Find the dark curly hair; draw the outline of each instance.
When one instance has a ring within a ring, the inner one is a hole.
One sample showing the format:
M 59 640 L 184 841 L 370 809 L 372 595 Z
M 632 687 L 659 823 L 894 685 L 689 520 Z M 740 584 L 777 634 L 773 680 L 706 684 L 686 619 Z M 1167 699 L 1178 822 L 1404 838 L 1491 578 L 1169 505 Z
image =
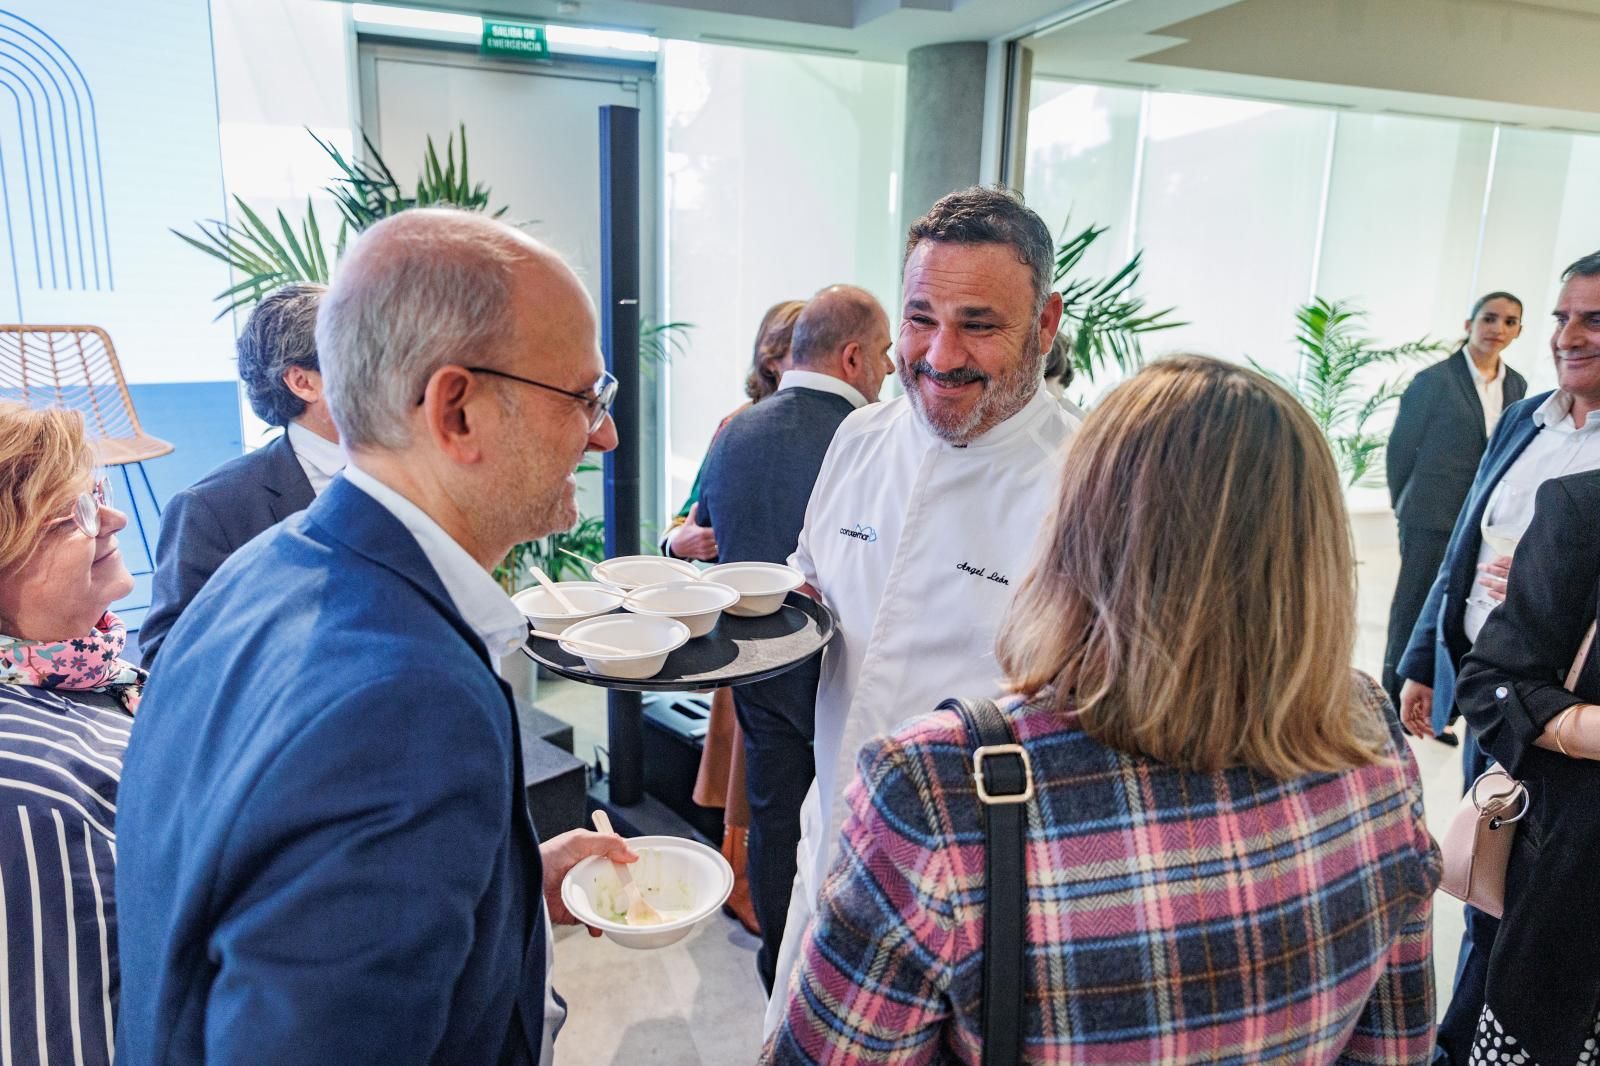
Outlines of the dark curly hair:
M 912 224 L 908 233 L 902 267 L 918 244 L 925 240 L 961 244 L 1003 244 L 1014 248 L 1019 262 L 1029 268 L 1033 279 L 1036 312 L 1042 308 L 1051 290 L 1054 264 L 1054 246 L 1049 229 L 1037 213 L 1026 206 L 1020 195 L 1006 188 L 974 186 L 942 197 L 927 213 Z
M 320 372 L 315 335 L 317 308 L 327 287 L 321 284 L 293 283 L 275 290 L 258 302 L 246 323 L 236 347 L 239 376 L 244 383 L 251 407 L 260 419 L 275 426 L 285 426 L 305 412 L 305 402 L 288 389 L 283 377 L 291 367 Z

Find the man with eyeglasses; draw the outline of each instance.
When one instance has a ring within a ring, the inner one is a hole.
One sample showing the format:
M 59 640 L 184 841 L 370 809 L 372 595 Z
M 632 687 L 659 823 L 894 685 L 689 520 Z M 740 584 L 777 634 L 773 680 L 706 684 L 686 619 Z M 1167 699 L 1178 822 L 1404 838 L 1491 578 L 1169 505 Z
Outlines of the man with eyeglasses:
M 130 741 L 119 812 L 119 934 L 124 977 L 117 1061 L 548 1063 L 564 1008 L 549 986 L 553 921 L 573 922 L 558 896 L 562 876 L 587 855 L 634 860 L 621 838 L 579 830 L 539 843 L 523 797 L 522 759 L 511 694 L 491 665 L 526 639 L 527 623 L 489 573 L 514 544 L 571 526 L 577 519 L 574 472 L 587 451 L 609 451 L 618 441 L 607 411 L 616 386 L 603 372 L 594 309 L 576 277 L 556 255 L 512 227 L 461 211 L 418 208 L 379 223 L 351 246 L 318 314 L 317 339 L 332 412 L 350 459 L 345 471 L 309 509 L 258 538 L 226 562 L 178 620 Z

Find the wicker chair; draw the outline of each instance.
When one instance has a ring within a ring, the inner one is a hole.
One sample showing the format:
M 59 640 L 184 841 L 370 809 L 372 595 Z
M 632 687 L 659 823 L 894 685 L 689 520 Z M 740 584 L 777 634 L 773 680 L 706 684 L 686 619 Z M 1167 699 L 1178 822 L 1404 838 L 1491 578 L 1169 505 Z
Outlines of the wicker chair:
M 132 518 L 148 561 L 153 569 L 153 555 L 128 467 L 136 467 L 149 501 L 159 521 L 160 507 L 142 463 L 175 451 L 172 444 L 143 432 L 111 341 L 103 329 L 91 326 L 0 325 L 0 398 L 40 407 L 56 406 L 78 411 L 84 418 L 87 432 L 102 465 L 119 467 L 125 484 Z

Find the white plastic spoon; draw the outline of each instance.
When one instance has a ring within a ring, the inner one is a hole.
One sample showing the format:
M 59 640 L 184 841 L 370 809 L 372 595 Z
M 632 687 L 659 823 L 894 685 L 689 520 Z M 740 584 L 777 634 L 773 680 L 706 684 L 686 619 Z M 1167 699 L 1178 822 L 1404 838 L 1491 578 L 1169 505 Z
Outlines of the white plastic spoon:
M 594 565 L 596 565 L 594 561 L 582 555 L 564 548 L 558 548 L 558 550 L 583 564 L 583 565 L 592 578 Z
M 581 612 L 539 566 L 531 566 L 531 571 L 542 587 L 554 598 L 564 611 L 570 614 L 576 614 Z
M 657 910 L 643 898 L 627 866 L 613 861 L 612 865 L 622 885 L 629 904 L 625 916 L 629 926 L 642 926 L 662 924 L 664 920 Z M 593 820 L 597 830 L 603 833 L 615 835 L 609 818 L 604 810 L 598 809 L 594 812 Z
M 565 641 L 575 645 L 592 648 L 596 650 L 612 654 L 628 656 L 636 653 L 611 645 L 564 634 L 534 629 L 529 632 L 536 637 L 558 641 Z

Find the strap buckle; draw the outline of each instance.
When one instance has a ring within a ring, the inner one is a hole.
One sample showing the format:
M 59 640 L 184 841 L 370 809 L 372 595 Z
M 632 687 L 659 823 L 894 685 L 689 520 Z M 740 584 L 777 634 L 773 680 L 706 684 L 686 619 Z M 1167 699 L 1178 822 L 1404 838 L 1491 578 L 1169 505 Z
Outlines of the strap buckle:
M 1030 758 L 1026 749 L 1018 743 L 982 746 L 976 749 L 973 756 L 974 780 L 979 800 L 986 805 L 1005 805 L 1026 803 L 1034 797 L 1035 791 Z M 983 763 L 986 757 L 1012 755 L 1020 757 L 1025 783 L 1025 789 L 1019 793 L 991 793 L 986 786 L 983 770 Z

